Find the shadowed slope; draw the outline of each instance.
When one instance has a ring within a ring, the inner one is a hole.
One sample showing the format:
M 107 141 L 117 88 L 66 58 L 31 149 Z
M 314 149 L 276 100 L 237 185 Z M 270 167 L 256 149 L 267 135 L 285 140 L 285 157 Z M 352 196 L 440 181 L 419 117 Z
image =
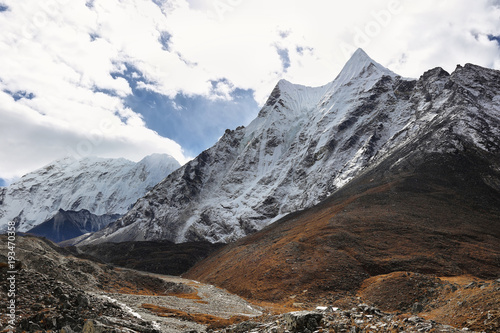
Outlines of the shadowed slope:
M 110 263 L 117 266 L 155 273 L 171 275 L 179 275 L 185 272 L 197 262 L 204 258 L 217 249 L 221 248 L 225 244 L 219 243 L 214 244 L 207 242 L 194 242 L 177 244 L 167 241 L 146 241 L 140 242 L 105 243 L 78 247 L 66 248 L 75 254 L 83 253 L 106 263 Z

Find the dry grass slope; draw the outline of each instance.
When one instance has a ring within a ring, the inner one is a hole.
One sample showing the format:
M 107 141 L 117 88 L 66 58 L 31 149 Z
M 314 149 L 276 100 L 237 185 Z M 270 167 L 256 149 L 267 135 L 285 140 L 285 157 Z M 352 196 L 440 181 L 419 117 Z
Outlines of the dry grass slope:
M 245 321 L 251 318 L 250 317 L 244 316 L 232 316 L 231 318 L 227 319 L 207 314 L 197 313 L 190 313 L 176 309 L 172 309 L 151 304 L 142 304 L 142 307 L 151 311 L 160 316 L 165 317 L 174 317 L 179 319 L 184 320 L 195 322 L 200 324 L 207 325 L 207 329 L 217 329 L 222 328 Z

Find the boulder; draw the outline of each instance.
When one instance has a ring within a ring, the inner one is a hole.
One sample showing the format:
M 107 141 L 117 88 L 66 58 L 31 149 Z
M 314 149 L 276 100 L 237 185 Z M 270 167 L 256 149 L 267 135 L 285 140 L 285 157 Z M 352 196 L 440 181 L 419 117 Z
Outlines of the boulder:
M 323 317 L 322 313 L 307 311 L 300 311 L 294 312 L 284 314 L 285 327 L 292 332 L 302 332 L 305 330 L 314 331 L 319 325 Z
M 86 320 L 84 325 L 83 328 L 82 333 L 109 333 L 116 332 L 116 330 L 97 321 L 93 320 Z
M 67 326 L 63 327 L 60 331 L 60 333 L 76 333 L 70 326 Z

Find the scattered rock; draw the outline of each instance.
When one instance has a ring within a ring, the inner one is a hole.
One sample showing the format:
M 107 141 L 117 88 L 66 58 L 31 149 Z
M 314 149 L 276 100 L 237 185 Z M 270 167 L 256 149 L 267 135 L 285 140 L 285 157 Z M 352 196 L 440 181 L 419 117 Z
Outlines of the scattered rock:
M 83 294 L 79 294 L 77 297 L 77 303 L 79 307 L 88 307 L 90 303 L 88 297 L 87 297 Z
M 426 320 L 418 316 L 407 317 L 406 315 L 399 315 L 383 313 L 376 308 L 367 304 L 362 303 L 355 308 L 345 311 L 336 308 L 334 309 L 330 307 L 321 313 L 316 312 L 304 311 L 288 313 L 278 316 L 273 316 L 267 317 L 258 321 L 254 320 L 234 325 L 218 331 L 211 331 L 214 333 L 241 333 L 245 332 L 258 333 L 275 333 L 298 332 L 304 333 L 321 332 L 359 333 L 372 332 L 431 332 L 456 333 L 471 332 L 464 329 L 459 329 L 446 325 L 439 324 L 431 320 Z
M 467 289 L 476 287 L 478 284 L 476 282 L 472 282 L 468 284 L 463 288 Z
M 87 320 L 83 328 L 82 333 L 111 333 L 112 329 L 112 327 L 107 326 L 97 321 L 93 320 Z
M 60 331 L 60 333 L 76 333 L 70 326 L 67 326 L 63 327 Z
M 227 330 L 227 333 L 243 333 L 248 332 L 256 328 L 259 325 L 255 322 L 251 321 L 248 321 L 241 323 L 234 326 L 234 327 Z
M 315 312 L 305 311 L 296 312 L 286 313 L 284 316 L 285 325 L 287 329 L 293 332 L 301 332 L 307 329 L 313 332 L 319 325 L 323 316 L 321 313 Z
M 421 303 L 417 302 L 413 304 L 411 311 L 413 313 L 419 313 L 423 311 L 424 309 L 423 305 Z
M 407 320 L 408 322 L 413 323 L 418 323 L 423 321 L 423 319 L 417 316 L 413 316 L 409 318 L 407 318 Z
M 45 308 L 44 307 L 43 305 L 39 303 L 36 303 L 32 305 L 31 308 L 34 311 L 39 311 Z

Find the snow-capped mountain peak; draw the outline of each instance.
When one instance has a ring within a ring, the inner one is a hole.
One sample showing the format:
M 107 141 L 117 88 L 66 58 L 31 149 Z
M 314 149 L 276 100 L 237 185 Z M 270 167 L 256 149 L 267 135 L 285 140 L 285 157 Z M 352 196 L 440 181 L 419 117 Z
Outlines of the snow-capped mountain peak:
M 361 84 L 366 89 L 370 89 L 376 81 L 385 75 L 393 77 L 399 76 L 372 59 L 359 47 L 354 53 L 345 65 L 334 81 L 332 82 L 330 90 L 335 90 L 345 85 L 354 84 Z
M 54 216 L 60 209 L 76 211 L 84 209 L 95 215 L 124 214 L 137 200 L 180 165 L 175 159 L 167 155 L 157 154 L 146 157 L 137 163 L 121 158 L 113 159 L 109 158 L 89 157 L 78 159 L 71 157 L 65 157 L 26 175 L 0 192 L 0 230 L 6 226 L 8 221 L 12 220 L 16 222 L 19 231 L 26 231 Z
M 317 109 L 318 103 L 325 102 L 324 97 L 330 97 L 344 86 L 348 86 L 350 91 L 355 90 L 358 92 L 366 91 L 372 88 L 375 83 L 383 76 L 398 77 L 398 75 L 383 66 L 372 59 L 359 47 L 354 53 L 338 75 L 334 81 L 319 87 L 310 87 L 292 83 L 282 78 L 274 88 L 255 122 L 260 123 L 258 118 L 266 118 L 267 122 L 274 120 L 272 115 L 271 110 L 278 111 L 273 114 L 286 113 L 286 117 L 293 120 L 309 110 L 313 109 Z M 256 127 L 251 125 L 248 127 Z

